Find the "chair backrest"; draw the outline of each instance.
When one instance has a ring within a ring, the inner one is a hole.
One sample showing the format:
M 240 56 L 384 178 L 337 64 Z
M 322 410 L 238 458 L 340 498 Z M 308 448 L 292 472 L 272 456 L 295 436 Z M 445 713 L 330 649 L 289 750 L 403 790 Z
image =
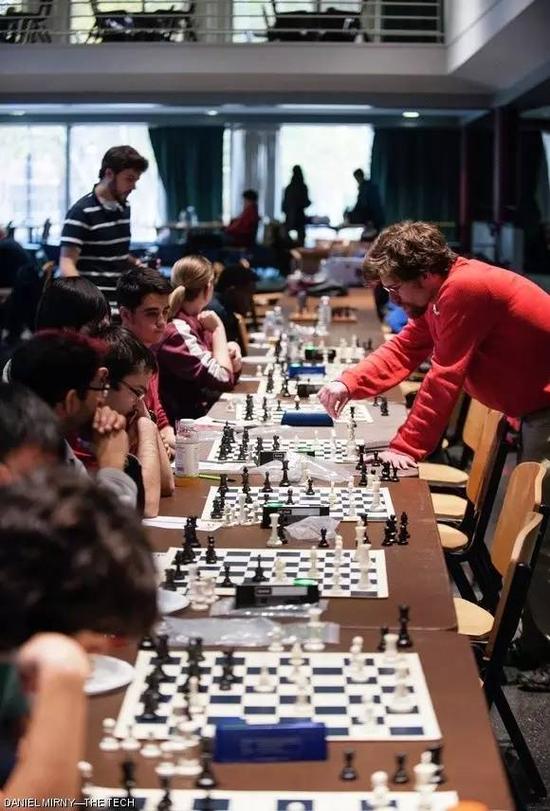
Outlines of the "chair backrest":
M 485 418 L 489 409 L 478 401 L 472 398 L 469 406 L 464 425 L 462 436 L 462 441 L 471 451 L 475 452 L 479 441 Z
M 517 627 L 523 605 L 518 605 L 517 594 L 515 596 L 513 586 L 519 566 L 530 568 L 531 559 L 535 550 L 543 518 L 542 513 L 529 513 L 524 518 L 523 525 L 517 534 L 514 542 L 495 615 L 493 624 L 485 652 L 486 657 L 490 659 L 497 645 L 504 648 L 507 642 L 511 641 Z M 525 582 L 523 590 L 523 599 L 525 599 L 528 586 Z M 514 612 L 514 621 L 510 622 L 510 612 Z M 510 639 L 502 640 L 503 633 Z
M 499 449 L 504 435 L 505 421 L 504 416 L 500 412 L 493 410 L 487 410 L 473 459 L 466 490 L 467 495 L 475 510 L 479 509 L 483 502 L 497 458 Z
M 244 317 L 240 314 L 235 312 L 234 315 L 238 323 L 239 333 L 245 354 L 249 353 L 248 352 L 249 340 L 248 336 L 248 332 L 246 324 Z
M 549 463 L 523 462 L 513 470 L 508 483 L 502 507 L 496 525 L 490 552 L 492 563 L 501 575 L 505 575 L 509 564 L 516 539 L 526 520 L 526 516 L 532 513 L 538 512 L 542 502 L 542 483 L 549 470 Z

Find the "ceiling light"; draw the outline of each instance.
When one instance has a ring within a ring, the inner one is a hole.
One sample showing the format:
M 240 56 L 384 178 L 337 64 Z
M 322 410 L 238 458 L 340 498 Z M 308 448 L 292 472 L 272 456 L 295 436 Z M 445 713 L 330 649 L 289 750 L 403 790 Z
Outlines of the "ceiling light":
M 20 117 L 25 115 L 25 112 L 23 111 L 13 111 L 9 113 L 10 115 L 11 116 Z
M 210 116 L 216 116 L 218 115 L 218 111 L 213 109 L 207 111 L 207 115 Z
M 416 119 L 420 117 L 420 116 L 419 112 L 415 111 L 404 111 L 401 116 L 407 119 Z

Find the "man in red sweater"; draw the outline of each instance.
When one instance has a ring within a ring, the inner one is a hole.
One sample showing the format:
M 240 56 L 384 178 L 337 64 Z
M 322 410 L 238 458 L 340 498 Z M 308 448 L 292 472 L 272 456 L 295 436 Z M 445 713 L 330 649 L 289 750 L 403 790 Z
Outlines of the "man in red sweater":
M 401 382 L 424 361 L 431 357 L 431 367 L 422 384 L 406 422 L 401 426 L 383 457 L 402 469 L 412 468 L 436 447 L 447 425 L 461 388 L 485 405 L 521 421 L 523 461 L 550 459 L 550 295 L 521 275 L 474 260 L 465 259 L 453 253 L 436 227 L 423 222 L 404 222 L 385 228 L 374 243 L 364 265 L 367 277 L 380 280 L 390 294 L 392 300 L 406 311 L 410 321 L 401 332 L 320 392 L 319 398 L 331 416 L 336 417 L 349 399 L 361 399 L 381 393 Z M 550 554 L 543 551 L 538 569 L 550 572 Z M 546 480 L 545 500 L 550 503 L 550 475 Z M 544 587 L 546 602 L 550 597 L 546 577 Z
M 243 209 L 240 215 L 233 219 L 225 230 L 229 243 L 236 247 L 251 248 L 255 243 L 260 219 L 258 211 L 258 195 L 256 191 L 252 189 L 248 189 L 243 192 Z

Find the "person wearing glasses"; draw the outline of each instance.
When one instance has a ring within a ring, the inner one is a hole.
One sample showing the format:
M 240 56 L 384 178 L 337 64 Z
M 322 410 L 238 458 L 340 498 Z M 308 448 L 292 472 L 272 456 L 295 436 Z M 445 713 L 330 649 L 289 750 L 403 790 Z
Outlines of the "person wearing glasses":
M 146 399 L 153 375 L 157 373 L 157 364 L 154 354 L 127 329 L 121 326 L 111 325 L 98 331 L 95 335 L 109 346 L 104 360 L 109 373 L 110 389 L 106 399 L 107 405 L 126 418 L 126 429 L 129 441 L 129 451 L 140 461 L 144 490 L 144 517 L 155 517 L 158 513 L 160 496 L 172 495 L 174 488 L 174 481 L 169 458 L 154 420 L 146 405 Z
M 530 416 L 529 425 L 539 424 L 539 428 L 524 435 L 524 449 L 537 456 L 542 449 L 549 452 L 550 398 L 550 296 L 539 287 L 517 273 L 458 256 L 450 249 L 438 228 L 430 223 L 405 221 L 383 229 L 364 261 L 364 271 L 369 280 L 380 279 L 393 301 L 405 310 L 410 321 L 400 333 L 321 390 L 319 398 L 331 416 L 336 417 L 348 400 L 370 397 L 384 392 L 404 380 L 423 362 L 431 357 L 432 362 L 407 419 L 391 442 L 385 457 L 399 468 L 413 467 L 435 449 L 446 427 L 461 389 L 485 405 L 518 420 Z
M 85 466 L 76 456 L 70 446 L 78 439 L 89 442 L 97 462 L 97 480 L 126 503 L 135 506 L 137 498 L 137 487 L 130 477 L 124 472 L 128 450 L 128 440 L 125 417 L 105 404 L 109 391 L 108 370 L 103 362 L 107 348 L 104 343 L 75 332 L 49 330 L 37 334 L 19 347 L 12 357 L 9 376 L 10 381 L 23 384 L 49 405 L 57 416 L 65 439 L 66 463 L 80 475 L 87 475 Z

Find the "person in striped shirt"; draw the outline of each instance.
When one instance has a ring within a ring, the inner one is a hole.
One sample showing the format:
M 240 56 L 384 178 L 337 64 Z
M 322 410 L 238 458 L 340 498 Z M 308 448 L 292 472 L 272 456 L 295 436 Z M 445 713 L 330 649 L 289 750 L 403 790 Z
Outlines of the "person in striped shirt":
M 127 200 L 141 176 L 148 169 L 148 161 L 129 145 L 111 147 L 103 157 L 99 174 L 99 181 L 90 192 L 75 203 L 67 213 L 61 237 L 60 269 L 63 276 L 73 276 L 89 273 L 121 273 L 140 262 L 129 253 L 130 239 L 130 207 Z

